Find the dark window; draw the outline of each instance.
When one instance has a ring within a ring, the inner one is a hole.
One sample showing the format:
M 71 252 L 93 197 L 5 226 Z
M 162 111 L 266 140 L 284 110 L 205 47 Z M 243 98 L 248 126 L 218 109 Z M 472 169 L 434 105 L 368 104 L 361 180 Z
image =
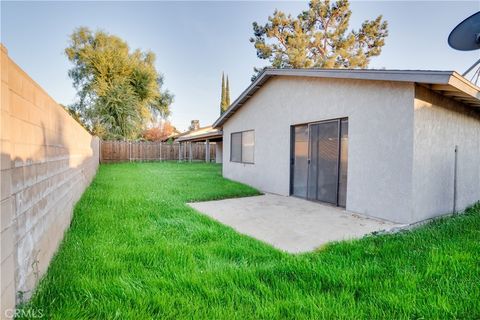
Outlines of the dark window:
M 236 162 L 241 162 L 241 158 L 242 134 L 240 133 L 232 133 L 231 138 L 231 161 Z
M 231 145 L 230 160 L 233 162 L 250 163 L 254 163 L 254 156 L 255 138 L 253 129 L 248 131 L 238 132 L 231 134 Z

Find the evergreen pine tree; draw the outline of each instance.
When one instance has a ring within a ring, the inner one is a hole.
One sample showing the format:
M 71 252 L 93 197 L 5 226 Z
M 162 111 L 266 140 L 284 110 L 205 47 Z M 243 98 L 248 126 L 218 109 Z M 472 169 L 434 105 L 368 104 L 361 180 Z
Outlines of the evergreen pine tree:
M 268 22 L 263 26 L 254 21 L 253 26 L 254 36 L 249 40 L 254 44 L 258 57 L 269 61 L 273 68 L 367 68 L 371 58 L 380 55 L 383 46 L 388 35 L 388 25 L 381 15 L 372 20 L 365 20 L 359 29 L 349 31 L 349 23 L 351 15 L 350 4 L 348 0 L 310 0 L 308 9 L 302 12 L 296 17 L 287 14 L 276 9 L 273 16 L 268 17 Z

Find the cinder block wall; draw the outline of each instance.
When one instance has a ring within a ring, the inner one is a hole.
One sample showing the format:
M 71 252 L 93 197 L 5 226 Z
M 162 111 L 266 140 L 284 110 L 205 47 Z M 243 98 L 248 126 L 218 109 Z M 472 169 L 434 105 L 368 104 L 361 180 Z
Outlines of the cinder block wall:
M 99 138 L 93 137 L 22 70 L 9 58 L 6 48 L 1 45 L 1 221 L 0 225 L 1 241 L 1 280 L 1 319 L 6 317 L 5 312 L 20 302 L 20 297 L 29 298 L 37 282 L 46 270 L 71 220 L 73 206 L 95 175 L 99 162 Z

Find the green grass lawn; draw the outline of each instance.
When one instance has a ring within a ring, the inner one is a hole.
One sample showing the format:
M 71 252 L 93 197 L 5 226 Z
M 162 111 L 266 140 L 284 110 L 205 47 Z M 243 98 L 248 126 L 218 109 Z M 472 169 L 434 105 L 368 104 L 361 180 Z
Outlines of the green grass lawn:
M 283 253 L 264 243 L 242 235 L 198 213 L 186 205 L 187 201 L 208 200 L 259 194 L 255 189 L 221 178 L 221 166 L 204 164 L 153 163 L 135 164 L 102 165 L 95 179 L 76 206 L 72 223 L 58 252 L 30 302 L 24 308 L 41 309 L 48 319 L 198 319 L 273 319 L 364 318 L 368 319 L 433 318 L 480 318 L 480 205 L 459 216 L 439 220 L 417 230 L 393 235 L 371 236 L 360 240 L 331 244 L 320 251 L 299 255 Z

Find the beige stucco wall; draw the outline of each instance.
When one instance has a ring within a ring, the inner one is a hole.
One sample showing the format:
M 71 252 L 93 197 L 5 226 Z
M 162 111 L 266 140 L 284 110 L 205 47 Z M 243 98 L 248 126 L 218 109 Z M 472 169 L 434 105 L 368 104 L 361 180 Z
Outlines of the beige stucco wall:
M 455 147 L 458 146 L 457 159 L 457 193 L 456 210 L 462 210 L 480 199 L 480 113 L 475 113 L 459 102 L 438 94 L 421 86 L 417 86 L 415 91 L 414 114 L 414 182 L 413 186 L 414 208 L 412 215 L 414 220 L 421 220 L 448 213 L 453 212 Z
M 263 191 L 284 195 L 289 195 L 290 125 L 344 117 L 349 117 L 349 153 L 348 157 L 347 210 L 399 222 L 407 222 L 411 219 L 412 205 L 413 114 L 414 84 L 410 83 L 332 79 L 277 77 L 270 80 L 236 113 L 224 125 L 223 173 L 225 177 L 243 182 L 258 188 Z M 243 164 L 230 162 L 230 134 L 236 131 L 255 129 L 255 164 Z
M 6 50 L 2 45 L 1 56 L 1 241 L 1 313 L 1 319 L 6 318 L 5 311 L 15 306 L 17 293 L 23 292 L 28 299 L 38 280 L 46 270 L 50 260 L 55 252 L 71 219 L 73 206 L 94 176 L 99 162 L 98 139 L 93 137 L 85 130 L 59 105 L 50 97 L 23 71 L 9 58 Z

